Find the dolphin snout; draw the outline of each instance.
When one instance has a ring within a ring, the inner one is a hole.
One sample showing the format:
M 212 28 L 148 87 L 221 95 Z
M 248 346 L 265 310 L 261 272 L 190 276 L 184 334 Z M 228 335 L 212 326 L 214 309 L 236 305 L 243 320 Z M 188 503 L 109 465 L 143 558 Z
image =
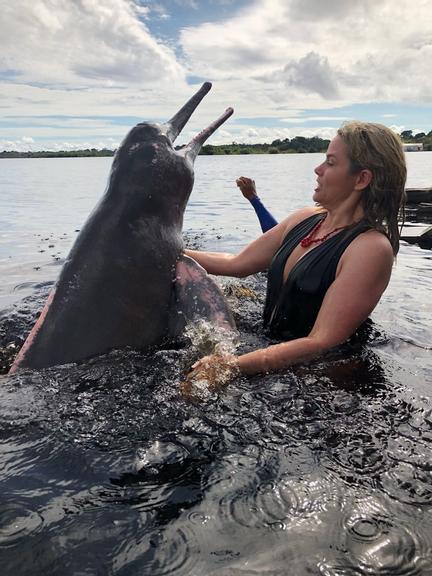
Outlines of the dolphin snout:
M 193 162 L 198 154 L 203 144 L 234 112 L 233 108 L 229 107 L 225 111 L 221 116 L 204 129 L 191 140 L 186 147 L 182 149 L 180 153 L 185 156 L 186 156 Z
M 209 82 L 205 82 L 201 87 L 186 103 L 167 123 L 162 126 L 166 135 L 172 144 L 175 140 L 197 107 L 204 97 L 210 90 L 213 85 Z M 204 143 L 216 130 L 222 124 L 233 114 L 233 108 L 228 108 L 218 119 L 213 122 L 192 139 L 187 146 L 182 147 L 178 153 L 182 156 L 186 157 L 192 162 L 194 161 Z
M 189 119 L 204 97 L 210 90 L 213 85 L 209 82 L 205 82 L 201 87 L 186 103 L 165 125 L 166 127 L 166 133 L 172 144 L 173 143 Z

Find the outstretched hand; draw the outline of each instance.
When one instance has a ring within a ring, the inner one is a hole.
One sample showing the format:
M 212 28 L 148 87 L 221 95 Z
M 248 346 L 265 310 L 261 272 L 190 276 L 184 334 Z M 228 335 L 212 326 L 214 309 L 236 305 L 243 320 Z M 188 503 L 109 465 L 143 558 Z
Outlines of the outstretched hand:
M 235 355 L 229 354 L 213 354 L 208 356 L 203 357 L 192 366 L 192 370 L 188 373 L 181 385 L 181 393 L 185 396 L 191 398 L 202 399 L 210 393 L 220 390 L 241 373 L 238 364 L 238 359 Z
M 248 177 L 240 176 L 236 181 L 237 186 L 239 187 L 244 197 L 250 200 L 257 197 L 256 187 L 255 185 L 255 181 Z

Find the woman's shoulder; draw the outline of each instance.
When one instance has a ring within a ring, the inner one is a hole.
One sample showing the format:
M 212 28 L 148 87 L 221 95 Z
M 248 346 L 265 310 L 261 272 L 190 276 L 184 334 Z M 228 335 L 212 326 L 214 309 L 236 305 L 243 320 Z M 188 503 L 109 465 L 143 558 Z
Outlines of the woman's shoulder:
M 394 256 L 392 247 L 390 241 L 386 235 L 382 232 L 372 228 L 363 232 L 356 237 L 347 248 L 341 258 L 341 263 L 348 260 L 357 264 L 362 261 L 368 262 L 370 266 L 382 266 L 387 264 L 391 267 L 394 260 Z
M 378 230 L 374 228 L 369 228 L 362 233 L 358 235 L 355 239 L 353 243 L 354 246 L 375 247 L 385 252 L 391 253 L 393 255 L 392 247 L 389 239 L 385 233 Z

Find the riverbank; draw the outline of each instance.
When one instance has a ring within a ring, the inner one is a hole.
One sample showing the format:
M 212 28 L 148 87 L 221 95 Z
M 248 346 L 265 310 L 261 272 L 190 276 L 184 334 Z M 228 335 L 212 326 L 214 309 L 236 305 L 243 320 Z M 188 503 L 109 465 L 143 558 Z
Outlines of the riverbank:
M 305 153 L 325 153 L 330 141 L 317 137 L 307 137 L 297 136 L 293 138 L 277 139 L 269 143 L 246 144 L 233 142 L 229 144 L 217 145 L 207 144 L 202 147 L 199 155 L 238 155 L 261 154 L 282 154 Z M 91 148 L 91 149 L 70 150 L 22 151 L 0 151 L 0 158 L 47 158 L 90 157 L 109 157 L 114 156 L 116 150 Z M 432 132 L 415 136 L 410 135 L 411 131 L 407 131 L 400 136 L 407 151 L 411 151 L 406 146 L 413 145 L 413 151 L 432 151 Z
M 255 144 L 241 144 L 235 143 L 223 145 L 204 145 L 200 151 L 200 155 L 238 155 L 261 154 L 282 154 L 305 153 L 325 153 L 330 141 L 316 137 L 311 138 L 297 137 L 292 139 L 276 140 L 269 144 L 265 143 Z M 67 151 L 63 150 L 57 151 L 29 151 L 25 152 L 13 151 L 6 151 L 0 152 L 0 158 L 56 158 L 79 157 L 107 157 L 114 156 L 115 150 L 104 149 L 100 150 L 92 148 L 92 149 L 75 150 Z
M 295 154 L 318 153 L 325 153 L 328 145 L 328 140 L 325 145 L 308 147 L 296 146 L 283 149 L 275 147 L 269 144 L 249 145 L 223 145 L 219 146 L 205 145 L 198 155 L 202 156 L 236 155 L 275 154 Z M 101 150 L 92 149 L 67 151 L 63 150 L 57 151 L 29 151 L 25 152 L 13 151 L 4 151 L 0 152 L 0 159 L 7 159 L 47 158 L 70 158 L 93 157 L 114 157 L 116 150 L 103 149 Z M 426 151 L 425 149 L 418 152 Z

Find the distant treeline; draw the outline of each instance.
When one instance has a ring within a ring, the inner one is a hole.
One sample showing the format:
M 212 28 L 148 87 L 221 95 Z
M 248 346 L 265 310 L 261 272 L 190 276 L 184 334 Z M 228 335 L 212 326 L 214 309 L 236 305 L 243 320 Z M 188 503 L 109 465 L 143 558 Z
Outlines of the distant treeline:
M 427 133 L 422 132 L 418 133 L 414 136 L 411 130 L 405 130 L 399 135 L 404 143 L 423 143 L 423 150 L 428 151 L 432 151 L 432 130 Z
M 242 144 L 234 142 L 230 144 L 220 145 L 204 145 L 199 153 L 203 155 L 267 154 L 325 152 L 330 141 L 316 137 L 308 138 L 299 136 L 292 139 L 275 140 L 270 144 L 266 143 L 258 144 Z M 6 151 L 0 152 L 0 158 L 49 158 L 82 157 L 107 156 L 114 156 L 115 150 L 105 149 L 101 150 L 93 149 L 66 151 L 38 151 L 30 152 Z
M 230 144 L 218 145 L 203 145 L 199 155 L 269 154 L 302 153 L 325 152 L 329 144 L 329 140 L 316 137 L 310 138 L 299 136 L 293 138 L 277 139 L 270 143 L 252 144 L 243 144 L 234 142 Z M 104 149 L 100 150 L 94 148 L 90 149 L 67 151 L 41 151 L 29 152 L 7 151 L 0 152 L 0 158 L 54 158 L 77 157 L 109 157 L 114 155 L 115 150 Z M 432 130 L 427 134 L 423 132 L 413 135 L 412 130 L 405 130 L 401 134 L 402 141 L 406 143 L 423 143 L 423 150 L 432 150 Z
M 266 143 L 258 144 L 244 144 L 234 143 L 227 145 L 204 145 L 200 153 L 204 155 L 245 154 L 268 154 L 291 153 L 302 153 L 325 152 L 329 144 L 329 140 L 316 137 L 307 138 L 307 137 L 298 136 L 291 139 L 287 138 L 274 140 L 271 144 Z
M 6 151 L 0 152 L 0 158 L 53 158 L 76 157 L 108 157 L 114 155 L 115 151 L 106 149 L 99 150 L 94 148 L 90 149 L 67 151 L 38 151 L 30 152 Z

